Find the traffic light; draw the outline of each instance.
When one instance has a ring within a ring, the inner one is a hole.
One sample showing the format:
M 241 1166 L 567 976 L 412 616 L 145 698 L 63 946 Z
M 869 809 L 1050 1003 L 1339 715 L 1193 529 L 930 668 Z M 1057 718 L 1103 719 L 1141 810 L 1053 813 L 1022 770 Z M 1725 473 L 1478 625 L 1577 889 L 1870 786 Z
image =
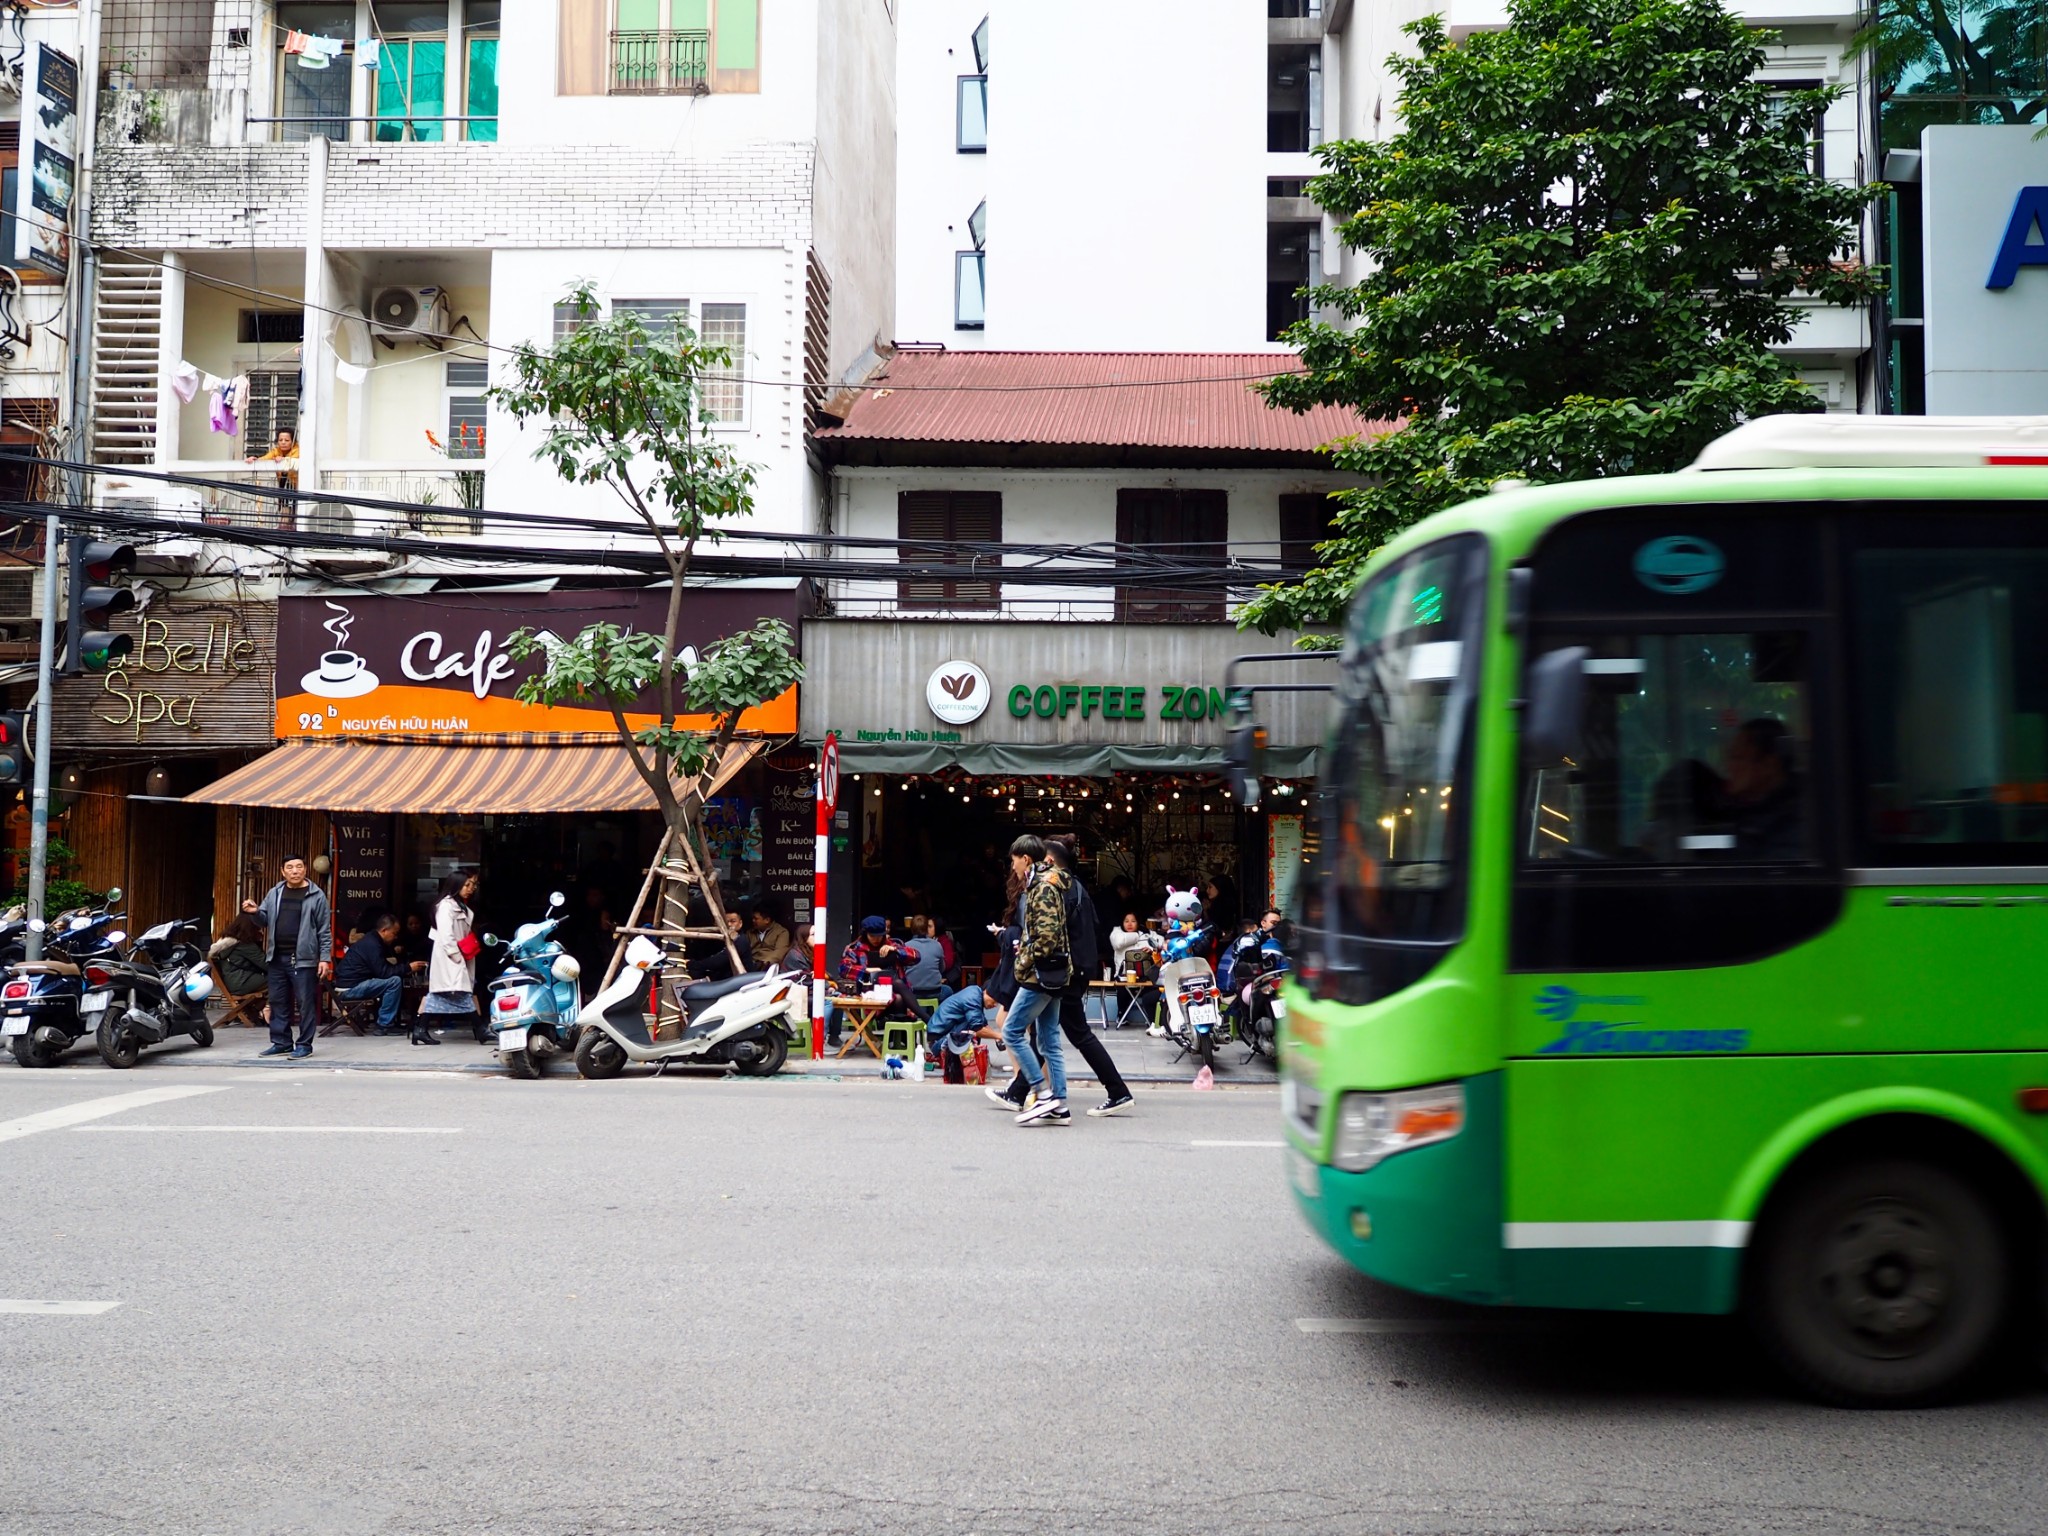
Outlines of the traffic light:
M 118 580 L 134 567 L 135 553 L 132 545 L 73 537 L 68 540 L 69 576 L 69 600 L 65 663 L 61 670 L 68 677 L 88 670 L 101 671 L 133 652 L 133 637 L 103 628 L 113 615 L 136 608 L 135 592 Z
M 25 732 L 25 716 L 22 712 L 0 711 L 0 788 L 18 786 L 26 782 L 30 775 L 30 762 L 27 750 Z

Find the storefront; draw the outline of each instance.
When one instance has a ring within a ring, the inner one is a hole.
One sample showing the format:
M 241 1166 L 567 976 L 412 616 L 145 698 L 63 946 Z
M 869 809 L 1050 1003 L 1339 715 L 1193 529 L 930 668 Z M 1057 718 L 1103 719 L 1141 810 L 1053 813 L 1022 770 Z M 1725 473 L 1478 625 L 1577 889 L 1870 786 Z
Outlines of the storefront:
M 1291 636 L 1268 641 L 1219 625 L 848 620 L 811 622 L 806 628 L 802 739 L 815 747 L 829 730 L 839 736 L 843 788 L 831 845 L 831 944 L 843 943 L 855 916 L 939 915 L 958 933 L 986 924 L 1001 908 L 1008 842 L 1021 831 L 1078 833 L 1091 886 L 1148 915 L 1168 887 L 1217 880 L 1226 906 L 1245 913 L 1287 892 L 1305 853 L 1303 807 L 1321 731 L 1324 694 L 1277 694 L 1261 702 L 1259 718 L 1269 731 L 1269 792 L 1257 808 L 1239 806 L 1223 779 L 1225 671 L 1238 654 L 1288 649 Z M 1264 681 L 1327 681 L 1328 664 L 1311 662 L 1261 672 Z
M 191 796 L 254 820 L 267 809 L 318 813 L 338 917 L 351 926 L 372 908 L 406 913 L 429 908 L 440 880 L 457 869 L 476 869 L 484 887 L 477 906 L 487 924 L 508 928 L 540 913 L 551 889 L 568 890 L 579 922 L 604 911 L 623 923 L 663 832 L 654 798 L 619 742 L 608 710 L 527 705 L 515 693 L 538 661 L 514 662 L 505 644 L 521 626 L 568 637 L 597 622 L 629 630 L 659 629 L 665 618 L 666 589 L 404 594 L 334 590 L 284 596 L 278 606 L 273 751 Z M 808 865 L 810 840 L 778 825 L 793 797 L 774 793 L 778 775 L 795 778 L 766 748 L 796 732 L 795 688 L 743 717 L 740 728 L 758 749 L 737 761 L 713 794 L 709 818 L 722 884 L 742 900 L 792 885 L 801 873 L 771 868 L 770 853 Z M 684 665 L 701 646 L 772 616 L 798 627 L 804 592 L 791 586 L 692 591 L 683 609 Z M 626 713 L 631 724 L 652 723 L 652 700 L 644 699 Z M 244 896 L 276 876 L 266 868 Z

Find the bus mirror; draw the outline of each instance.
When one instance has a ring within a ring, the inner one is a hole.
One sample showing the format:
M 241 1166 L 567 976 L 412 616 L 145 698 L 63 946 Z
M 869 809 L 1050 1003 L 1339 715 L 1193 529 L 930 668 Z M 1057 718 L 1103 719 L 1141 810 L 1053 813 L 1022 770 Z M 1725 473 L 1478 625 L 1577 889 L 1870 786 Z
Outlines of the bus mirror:
M 1586 646 L 1557 649 L 1538 657 L 1530 666 L 1522 733 L 1529 758 L 1542 761 L 1579 756 L 1585 687 L 1585 663 L 1590 653 Z
M 1248 718 L 1240 718 L 1226 733 L 1226 761 L 1232 788 L 1243 806 L 1250 807 L 1259 803 L 1262 791 L 1263 758 L 1268 732 Z

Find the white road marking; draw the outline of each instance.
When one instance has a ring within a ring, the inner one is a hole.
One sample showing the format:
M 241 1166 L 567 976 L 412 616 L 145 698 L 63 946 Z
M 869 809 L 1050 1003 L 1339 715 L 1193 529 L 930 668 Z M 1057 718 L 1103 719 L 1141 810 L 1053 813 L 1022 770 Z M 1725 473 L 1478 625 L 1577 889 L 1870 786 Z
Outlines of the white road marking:
M 65 1128 L 137 1108 L 225 1090 L 223 1086 L 179 1086 L 153 1088 L 91 1099 L 7 1121 L 0 1122 L 0 1143 L 40 1132 Z
M 0 1314 L 25 1315 L 99 1315 L 121 1305 L 120 1301 L 10 1300 L 0 1298 Z
M 1282 1140 L 1194 1140 L 1190 1142 L 1191 1147 L 1214 1148 L 1235 1148 L 1282 1149 L 1287 1144 Z
M 460 1134 L 463 1128 L 403 1126 L 272 1124 L 226 1125 L 124 1124 L 80 1125 L 75 1130 L 90 1132 L 183 1133 L 448 1135 Z
M 1304 1334 L 1397 1335 L 1480 1332 L 1525 1331 L 1533 1326 L 1530 1322 L 1517 1318 L 1485 1317 L 1465 1318 L 1444 1317 L 1440 1318 L 1296 1318 L 1293 1323 Z

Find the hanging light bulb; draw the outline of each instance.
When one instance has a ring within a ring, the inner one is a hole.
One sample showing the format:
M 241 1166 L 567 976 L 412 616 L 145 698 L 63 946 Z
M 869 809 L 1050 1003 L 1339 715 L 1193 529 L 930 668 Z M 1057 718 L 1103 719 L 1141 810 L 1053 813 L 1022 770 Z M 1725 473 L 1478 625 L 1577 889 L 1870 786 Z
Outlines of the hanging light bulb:
M 171 786 L 171 778 L 167 768 L 159 764 L 150 769 L 146 778 L 146 792 L 153 796 L 166 796 L 170 794 Z

